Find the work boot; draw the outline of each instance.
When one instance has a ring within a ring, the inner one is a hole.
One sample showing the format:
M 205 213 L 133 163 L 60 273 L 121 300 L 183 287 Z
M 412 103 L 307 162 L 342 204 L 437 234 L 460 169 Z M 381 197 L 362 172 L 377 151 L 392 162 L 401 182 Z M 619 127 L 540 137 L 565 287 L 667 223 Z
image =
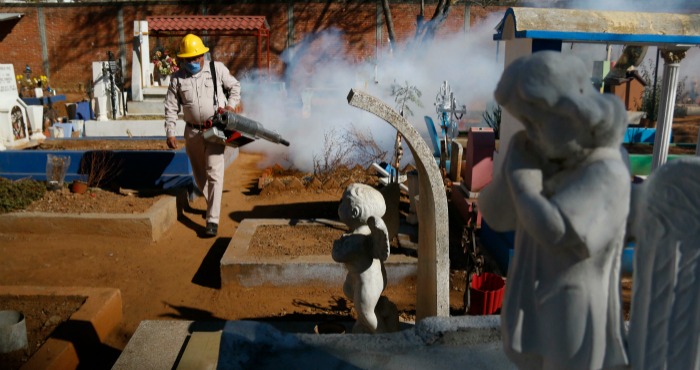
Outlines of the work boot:
M 208 236 L 212 237 L 217 235 L 218 228 L 218 224 L 210 222 L 207 222 L 205 230 L 205 235 Z

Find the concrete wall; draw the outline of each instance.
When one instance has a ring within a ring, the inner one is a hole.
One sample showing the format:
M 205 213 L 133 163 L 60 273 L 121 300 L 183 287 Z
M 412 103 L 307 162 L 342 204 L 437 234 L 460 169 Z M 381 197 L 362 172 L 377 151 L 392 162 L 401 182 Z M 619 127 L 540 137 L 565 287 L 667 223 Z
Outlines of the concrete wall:
M 48 75 L 51 80 L 51 86 L 58 89 L 59 93 L 79 93 L 78 85 L 91 81 L 93 61 L 106 59 L 109 50 L 118 58 L 123 57 L 125 62 L 125 74 L 128 92 L 130 82 L 133 29 L 133 20 L 145 20 L 147 16 L 170 15 L 265 15 L 271 29 L 271 68 L 277 75 L 293 73 L 280 57 L 290 45 L 298 44 L 303 40 L 311 40 L 308 51 L 322 48 L 329 53 L 339 53 L 345 48 L 344 60 L 359 61 L 375 58 L 378 50 L 387 45 L 387 35 L 379 2 L 364 0 L 344 2 L 296 1 L 272 0 L 254 3 L 245 1 L 234 4 L 211 2 L 205 5 L 194 1 L 165 1 L 131 2 L 14 4 L 10 3 L 0 4 L 0 13 L 24 13 L 19 21 L 0 22 L 0 63 L 12 63 L 16 73 L 21 73 L 28 64 L 35 76 Z M 213 52 L 213 57 L 227 64 L 237 76 L 256 65 L 255 57 L 256 41 L 254 37 L 211 37 L 206 41 Z M 415 0 L 391 4 L 397 37 L 401 46 L 413 37 L 421 2 Z M 471 7 L 467 13 L 463 3 L 454 6 L 440 33 L 451 33 L 465 29 L 465 15 L 469 15 L 470 24 L 498 8 Z M 322 31 L 336 29 L 341 32 L 344 45 L 332 50 L 318 42 L 317 37 Z M 155 47 L 157 41 L 174 49 L 179 45 L 179 38 L 157 38 L 150 37 L 151 48 Z M 294 57 L 311 69 L 317 60 L 305 60 L 298 50 Z M 435 7 L 434 1 L 427 0 L 425 10 L 426 18 L 430 18 Z

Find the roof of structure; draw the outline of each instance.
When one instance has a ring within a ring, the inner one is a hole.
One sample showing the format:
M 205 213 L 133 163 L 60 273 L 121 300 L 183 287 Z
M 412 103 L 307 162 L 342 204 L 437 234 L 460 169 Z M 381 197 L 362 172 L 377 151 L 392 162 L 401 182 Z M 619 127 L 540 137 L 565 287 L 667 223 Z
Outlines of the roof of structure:
M 0 13 L 0 21 L 3 21 L 17 19 L 21 18 L 23 15 L 23 13 Z
M 581 10 L 575 9 L 518 8 L 508 8 L 497 28 L 493 40 L 505 40 L 513 38 L 527 38 L 561 40 L 567 42 L 582 42 L 656 44 L 674 44 L 693 45 L 700 44 L 700 14 L 647 13 L 637 12 Z
M 269 26 L 264 16 L 158 16 L 156 17 L 147 17 L 149 32 L 168 34 L 183 34 L 191 32 L 195 32 L 208 35 L 217 34 L 245 33 L 254 34 L 260 31 L 269 32 Z

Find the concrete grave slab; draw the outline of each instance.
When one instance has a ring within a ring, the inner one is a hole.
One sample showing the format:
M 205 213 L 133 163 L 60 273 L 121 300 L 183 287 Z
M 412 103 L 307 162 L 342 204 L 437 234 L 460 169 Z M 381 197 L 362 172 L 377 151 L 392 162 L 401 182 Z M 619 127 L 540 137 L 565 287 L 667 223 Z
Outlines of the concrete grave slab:
M 157 201 L 148 211 L 138 214 L 115 214 L 101 213 L 63 214 L 43 212 L 17 212 L 0 215 L 0 233 L 13 234 L 59 234 L 68 229 L 73 234 L 104 236 L 120 236 L 127 235 L 131 238 L 141 238 L 156 241 L 166 233 L 177 220 L 176 196 L 169 196 Z
M 118 289 L 110 288 L 75 287 L 8 286 L 0 286 L 0 295 L 23 296 L 51 296 L 55 297 L 68 296 L 78 296 L 87 298 L 83 304 L 70 318 L 64 325 L 68 328 L 61 338 L 50 337 L 28 361 L 21 369 L 77 369 L 80 362 L 79 353 L 93 347 L 104 343 L 107 337 L 118 325 L 122 318 L 122 302 L 121 293 Z
M 257 227 L 264 225 L 303 225 L 334 226 L 345 229 L 345 225 L 339 222 L 325 219 L 305 220 L 277 219 L 244 219 L 233 236 L 220 262 L 221 278 L 223 284 L 236 282 L 244 286 L 259 286 L 265 284 L 282 285 L 296 285 L 312 281 L 327 284 L 333 286 L 342 286 L 347 272 L 343 264 L 333 261 L 331 257 L 332 244 L 328 244 L 328 255 L 313 255 L 293 257 L 283 256 L 261 257 L 255 257 L 248 254 L 248 249 Z M 389 257 L 385 264 L 387 274 L 388 284 L 400 284 L 403 279 L 414 277 L 417 272 L 417 258 L 394 254 Z

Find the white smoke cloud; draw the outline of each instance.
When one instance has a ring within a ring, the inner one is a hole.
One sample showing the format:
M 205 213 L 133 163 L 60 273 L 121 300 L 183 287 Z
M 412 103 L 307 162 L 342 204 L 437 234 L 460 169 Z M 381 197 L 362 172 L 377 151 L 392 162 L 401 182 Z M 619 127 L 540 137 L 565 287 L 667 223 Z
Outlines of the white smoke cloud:
M 259 165 L 266 166 L 276 163 L 306 171 L 313 171 L 314 158 L 323 155 L 324 136 L 331 132 L 341 133 L 352 125 L 365 132 L 370 132 L 383 149 L 392 154 L 396 131 L 387 123 L 368 113 L 348 105 L 346 98 L 351 88 L 363 90 L 379 98 L 391 106 L 396 106 L 389 90 L 392 83 L 414 85 L 422 92 L 422 107 L 412 106 L 414 116 L 407 118 L 431 147 L 423 116 L 428 116 L 437 122 L 434 101 L 443 81 L 448 81 L 459 104 L 465 104 L 468 111 L 482 110 L 492 100 L 493 92 L 503 70 L 504 45 L 493 41 L 494 28 L 503 17 L 503 12 L 492 14 L 467 32 L 462 31 L 446 36 L 440 36 L 432 43 L 415 48 L 400 44 L 392 54 L 387 50 L 379 50 L 377 60 L 354 62 L 344 48 L 345 42 L 339 30 L 330 30 L 308 37 L 293 48 L 285 51 L 281 57 L 286 61 L 286 73 L 280 80 L 272 83 L 256 84 L 250 79 L 242 78 L 244 114 L 260 122 L 268 129 L 279 132 L 292 145 L 285 147 L 259 140 L 242 148 L 247 151 L 264 152 L 267 158 Z M 607 59 L 606 45 L 580 44 L 565 44 L 562 51 L 578 54 L 592 70 L 594 61 Z M 600 0 L 566 2 L 570 6 L 607 10 L 642 10 L 631 1 Z M 681 78 L 689 75 L 688 84 L 697 76 L 700 56 L 696 48 L 691 48 L 686 59 L 681 65 Z M 614 44 L 611 48 L 611 60 L 615 61 L 621 53 L 622 46 Z M 657 49 L 650 47 L 644 62 L 655 59 Z M 404 150 L 404 165 L 411 160 L 409 150 Z M 665 5 L 682 6 L 682 1 L 673 1 Z M 663 60 L 658 69 L 663 71 Z
M 370 132 L 383 149 L 392 154 L 396 131 L 387 123 L 369 113 L 350 106 L 347 102 L 347 96 L 351 88 L 363 90 L 395 107 L 394 99 L 390 94 L 391 83 L 414 85 L 421 91 L 423 107 L 411 106 L 414 114 L 409 120 L 429 143 L 423 116 L 429 116 L 437 122 L 434 102 L 443 80 L 449 82 L 459 105 L 483 107 L 490 100 L 503 68 L 502 60 L 497 60 L 497 43 L 493 41 L 494 28 L 502 17 L 502 13 L 492 15 L 466 32 L 460 32 L 437 39 L 433 43 L 416 48 L 401 45 L 392 53 L 382 49 L 376 61 L 351 63 L 342 47 L 344 43 L 340 33 L 333 30 L 311 37 L 283 54 L 288 66 L 284 78 L 286 91 L 281 93 L 282 80 L 275 83 L 256 84 L 248 79 L 242 78 L 244 115 L 261 122 L 267 129 L 279 132 L 291 144 L 288 148 L 259 140 L 242 148 L 247 151 L 264 152 L 266 157 L 261 166 L 277 163 L 307 171 L 313 170 L 314 156 L 321 156 L 324 148 L 324 135 L 333 130 L 339 133 L 347 129 L 351 124 L 364 132 Z M 410 150 L 404 150 L 404 157 L 410 161 Z

